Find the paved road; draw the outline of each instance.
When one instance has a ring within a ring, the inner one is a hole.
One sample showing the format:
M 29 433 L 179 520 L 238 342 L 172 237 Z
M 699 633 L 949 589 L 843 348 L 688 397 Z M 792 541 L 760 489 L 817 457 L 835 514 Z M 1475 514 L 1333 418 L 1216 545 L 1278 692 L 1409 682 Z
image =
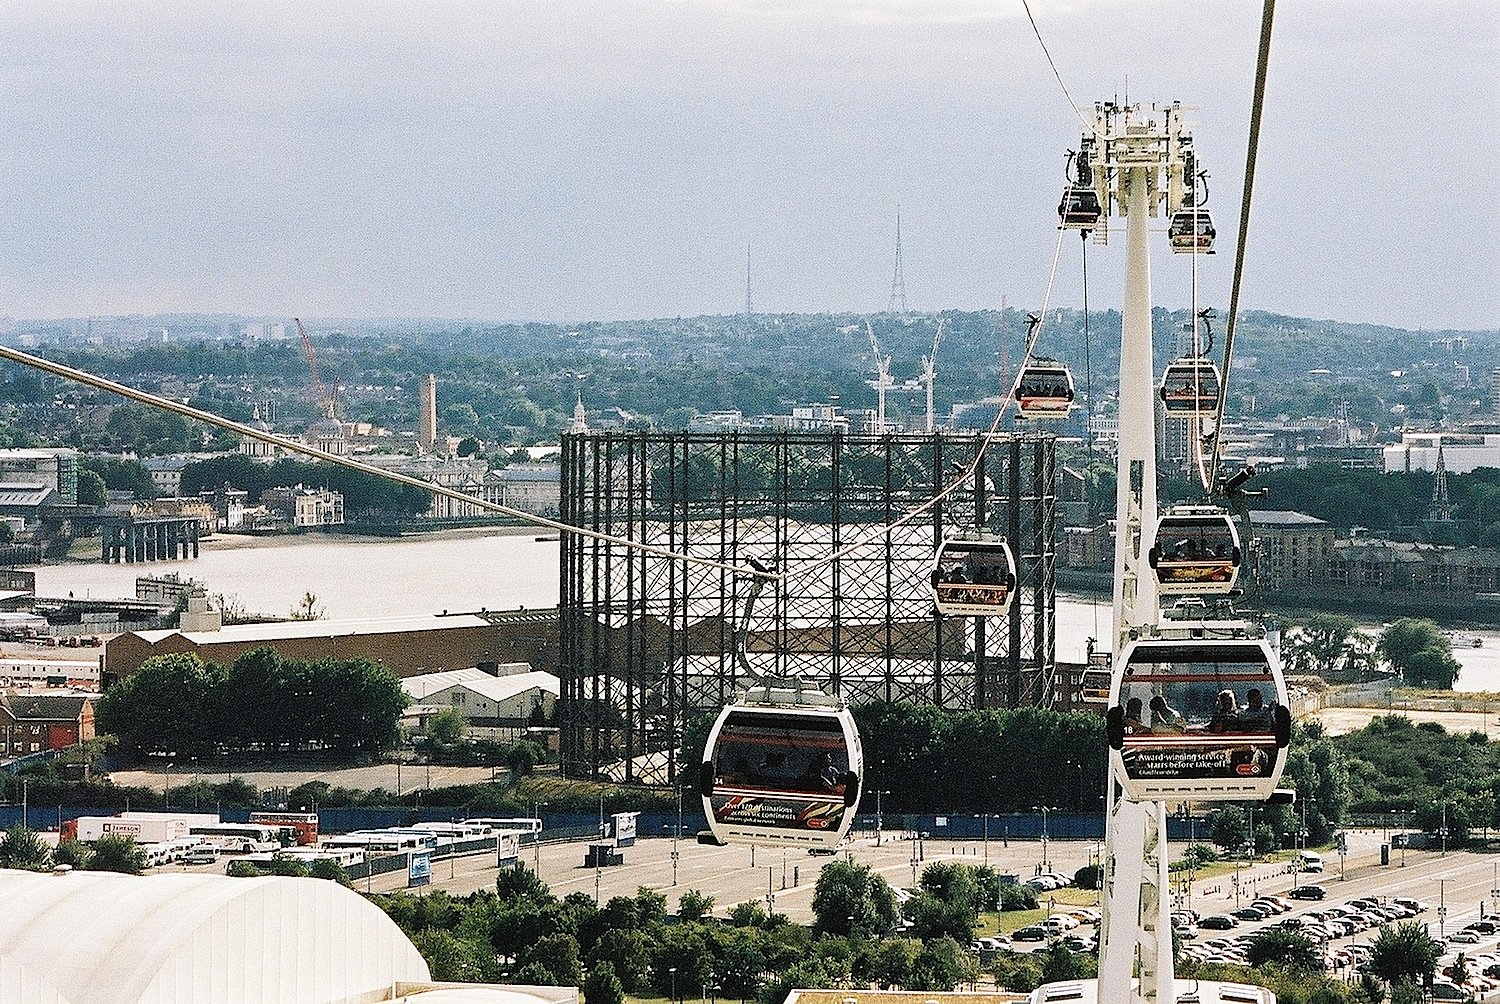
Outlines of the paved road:
M 723 915 L 738 902 L 755 899 L 763 903 L 768 892 L 774 897 L 774 908 L 798 922 L 810 923 L 812 890 L 822 867 L 835 858 L 810 855 L 804 851 L 736 846 L 718 848 L 683 839 L 676 844 L 679 855 L 674 883 L 671 838 L 648 838 L 623 851 L 624 865 L 597 870 L 582 867 L 586 842 L 547 844 L 523 850 L 522 859 L 533 868 L 539 854 L 541 877 L 559 897 L 578 890 L 593 895 L 597 884 L 601 901 L 616 895 L 631 895 L 643 885 L 663 892 L 673 908 L 677 896 L 692 888 L 715 898 L 717 914 Z M 940 859 L 984 865 L 986 848 L 982 841 L 914 840 L 903 834 L 884 833 L 878 846 L 873 835 L 850 840 L 848 857 L 871 866 L 894 886 L 914 885 L 912 858 L 918 854 L 917 870 Z M 493 886 L 497 868 L 485 857 L 435 862 L 432 887 L 459 894 Z M 1031 876 L 1041 856 L 1039 841 L 988 842 L 988 863 L 999 871 Z M 1050 841 L 1047 854 L 1051 868 L 1069 875 L 1087 863 L 1093 843 Z M 378 876 L 367 885 L 374 891 L 390 891 L 404 886 L 404 875 Z

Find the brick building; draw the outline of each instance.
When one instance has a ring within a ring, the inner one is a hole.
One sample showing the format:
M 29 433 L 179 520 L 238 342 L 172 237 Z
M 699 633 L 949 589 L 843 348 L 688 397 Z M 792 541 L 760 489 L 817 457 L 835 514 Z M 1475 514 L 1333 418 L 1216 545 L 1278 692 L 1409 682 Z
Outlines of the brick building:
M 3 737 L 5 757 L 17 757 L 45 751 L 66 749 L 95 737 L 93 698 L 83 695 L 48 695 L 0 695 L 0 737 Z
M 1339 533 L 1334 526 L 1320 519 L 1295 511 L 1251 511 L 1250 517 L 1255 537 L 1257 578 L 1262 587 L 1277 590 L 1315 587 L 1326 581 L 1330 558 Z

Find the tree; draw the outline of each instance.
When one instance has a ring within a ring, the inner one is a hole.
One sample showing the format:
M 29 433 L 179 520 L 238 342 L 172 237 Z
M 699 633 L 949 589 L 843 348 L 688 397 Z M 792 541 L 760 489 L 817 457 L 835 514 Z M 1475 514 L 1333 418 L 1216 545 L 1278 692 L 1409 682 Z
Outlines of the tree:
M 35 831 L 17 822 L 6 829 L 0 837 L 0 867 L 21 870 L 46 871 L 51 865 L 51 852 Z
M 307 864 L 299 860 L 293 859 L 277 858 L 270 863 L 269 872 L 273 876 L 300 878 L 310 877 L 310 870 Z
M 1405 667 L 1405 678 L 1408 683 L 1416 686 L 1437 689 L 1451 690 L 1461 670 L 1461 666 L 1449 651 L 1444 651 L 1434 648 L 1427 648 L 1411 655 Z
M 482 946 L 440 928 L 425 928 L 411 935 L 412 942 L 427 963 L 434 981 L 475 982 L 483 980 L 487 976 L 484 956 L 488 953 L 488 946 Z
M 635 993 L 644 986 L 650 963 L 650 951 L 646 934 L 642 931 L 616 928 L 603 931 L 590 952 L 591 966 L 609 965 L 612 973 L 621 984 L 625 992 Z
M 259 877 L 261 873 L 260 869 L 252 862 L 242 859 L 238 859 L 230 862 L 225 873 L 230 877 Z
M 318 598 L 312 591 L 306 591 L 296 607 L 290 613 L 291 619 L 295 621 L 313 621 L 323 619 L 324 611 L 320 606 Z
M 1307 972 L 1321 972 L 1324 968 L 1323 957 L 1318 948 L 1309 938 L 1298 933 L 1269 927 L 1258 934 L 1249 944 L 1246 951 L 1247 963 L 1253 968 L 1258 968 L 1270 963 Z
M 1433 939 L 1421 923 L 1409 921 L 1384 927 L 1373 944 L 1369 967 L 1370 971 L 1393 985 L 1404 979 L 1421 986 L 1430 980 L 1442 951 L 1442 946 Z
M 711 914 L 715 903 L 715 897 L 704 894 L 694 888 L 684 893 L 679 897 L 678 917 L 683 921 L 697 921 Z
M 321 858 L 314 861 L 308 870 L 310 877 L 333 881 L 347 887 L 352 887 L 352 880 L 346 869 L 338 862 L 329 858 Z
M 1413 657 L 1421 652 L 1432 650 L 1451 656 L 1451 643 L 1434 621 L 1420 618 L 1401 618 L 1385 629 L 1379 639 L 1377 650 L 1396 672 L 1406 674 L 1410 668 Z
M 92 856 L 92 849 L 87 845 L 76 840 L 68 839 L 61 841 L 53 853 L 53 865 L 67 865 L 77 870 L 88 870 Z
M 522 969 L 538 969 L 546 975 L 545 979 L 528 981 L 546 985 L 563 986 L 577 986 L 582 978 L 578 954 L 578 942 L 572 935 L 564 933 L 554 933 L 539 938 L 527 945 L 520 955 L 518 963 Z
M 602 961 L 591 967 L 583 986 L 585 1004 L 625 1004 L 625 991 L 610 962 Z
M 496 880 L 497 893 L 501 901 L 520 900 L 544 901 L 552 898 L 549 888 L 536 874 L 524 864 L 518 862 L 510 867 L 501 869 Z
M 93 852 L 88 865 L 88 870 L 99 871 L 108 871 L 139 875 L 144 869 L 146 864 L 144 851 L 137 845 L 133 837 L 112 835 L 107 835 L 92 844 Z
M 1287 663 L 1286 670 L 1295 673 L 1328 676 L 1337 670 L 1356 626 L 1353 618 L 1339 614 L 1317 614 L 1290 630 L 1284 638 L 1282 651 Z
M 463 738 L 468 724 L 462 714 L 453 708 L 446 708 L 431 717 L 428 721 L 427 736 L 434 746 L 445 748 L 455 746 Z
M 816 883 L 812 904 L 815 932 L 842 935 L 860 931 L 870 934 L 881 934 L 894 926 L 899 916 L 895 897 L 886 881 L 868 866 L 844 861 L 834 861 L 825 866 Z
M 974 982 L 978 976 L 978 961 L 951 937 L 941 937 L 926 943 L 912 965 L 910 989 L 930 991 L 952 991 L 958 984 Z
M 730 912 L 730 921 L 737 927 L 760 927 L 765 924 L 767 917 L 765 909 L 758 901 L 750 900 L 735 905 Z
M 1038 909 L 1039 901 L 1036 890 L 1029 886 L 1011 883 L 1000 887 L 998 906 L 1001 911 L 1021 911 Z
M 87 468 L 81 468 L 78 473 L 77 484 L 77 500 L 79 505 L 94 506 L 101 506 L 105 504 L 107 499 L 107 487 L 103 477 L 95 471 Z

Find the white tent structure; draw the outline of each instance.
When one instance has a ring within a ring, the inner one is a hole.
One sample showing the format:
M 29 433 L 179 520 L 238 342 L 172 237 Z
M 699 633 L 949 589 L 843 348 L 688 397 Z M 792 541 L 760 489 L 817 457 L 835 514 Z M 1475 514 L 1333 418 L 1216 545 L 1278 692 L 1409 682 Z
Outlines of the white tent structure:
M 140 877 L 104 872 L 40 873 L 0 870 L 0 1004 L 158 1004 L 211 1001 L 221 1004 L 350 1004 L 381 1001 L 485 1001 L 491 1004 L 537 1004 L 539 998 L 509 989 L 431 984 L 428 966 L 403 932 L 380 909 L 355 892 L 328 880 L 275 877 L 243 878 L 186 873 Z

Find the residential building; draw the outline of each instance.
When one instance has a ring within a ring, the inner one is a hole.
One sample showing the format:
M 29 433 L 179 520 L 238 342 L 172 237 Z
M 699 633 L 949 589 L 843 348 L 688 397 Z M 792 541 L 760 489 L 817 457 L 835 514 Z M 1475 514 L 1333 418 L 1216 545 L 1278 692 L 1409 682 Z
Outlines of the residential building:
M 262 494 L 262 502 L 267 508 L 280 515 L 285 522 L 294 527 L 313 527 L 344 524 L 344 498 L 341 492 L 320 488 L 308 488 L 299 483 L 295 486 L 266 489 Z
M 202 458 L 183 454 L 143 458 L 139 463 L 150 472 L 156 495 L 164 497 L 174 497 L 179 496 L 183 469 Z
M 510 465 L 491 472 L 486 481 L 486 489 L 498 485 L 498 502 L 509 507 L 544 516 L 554 517 L 560 512 L 561 498 L 561 464 L 529 463 Z
M 69 748 L 94 738 L 94 700 L 91 695 L 51 694 L 0 695 L 0 733 L 3 737 L 5 756 L 12 757 Z
M 1254 535 L 1255 572 L 1258 583 L 1264 588 L 1280 590 L 1314 587 L 1326 581 L 1330 558 L 1339 533 L 1334 526 L 1320 519 L 1295 511 L 1251 511 L 1249 515 Z

